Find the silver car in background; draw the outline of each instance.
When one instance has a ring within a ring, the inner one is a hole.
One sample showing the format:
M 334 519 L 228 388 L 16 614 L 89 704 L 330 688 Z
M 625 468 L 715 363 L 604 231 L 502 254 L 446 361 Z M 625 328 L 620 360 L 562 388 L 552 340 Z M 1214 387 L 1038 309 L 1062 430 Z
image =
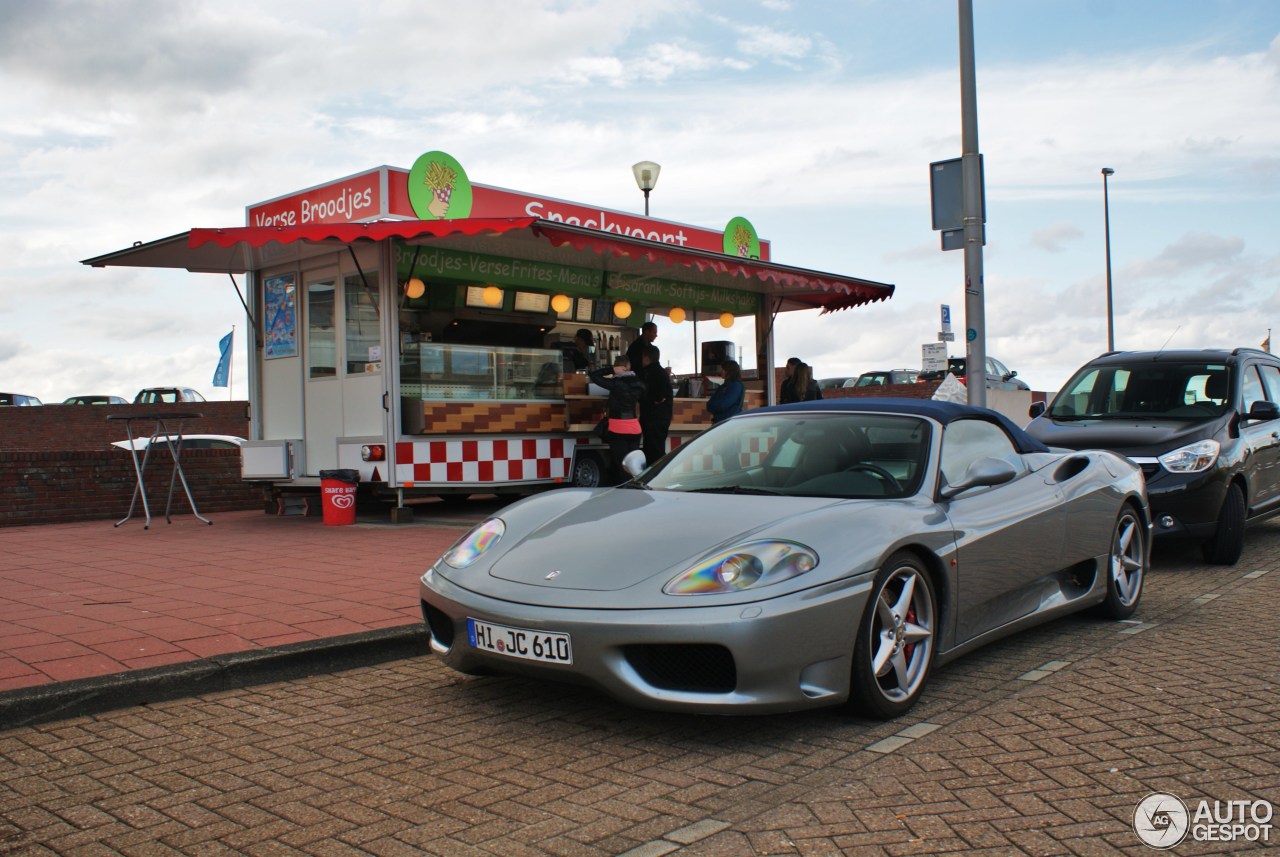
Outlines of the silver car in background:
M 913 399 L 837 399 L 751 410 L 703 432 L 626 484 L 610 489 L 561 489 L 521 500 L 466 534 L 423 575 L 419 594 L 433 649 L 447 664 L 464 673 L 508 672 L 539 679 L 587 684 L 640 707 L 708 713 L 766 713 L 845 703 L 866 716 L 889 719 L 916 702 L 933 667 L 1003 635 L 1087 607 L 1113 618 L 1127 618 L 1138 606 L 1149 556 L 1150 523 L 1141 470 L 1106 451 L 1051 452 L 995 411 Z

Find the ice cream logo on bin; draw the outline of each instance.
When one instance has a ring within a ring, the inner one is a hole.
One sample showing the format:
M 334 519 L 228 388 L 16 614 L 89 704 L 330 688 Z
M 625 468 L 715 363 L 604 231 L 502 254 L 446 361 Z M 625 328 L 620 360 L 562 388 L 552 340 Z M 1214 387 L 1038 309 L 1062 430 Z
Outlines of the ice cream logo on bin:
M 743 217 L 735 217 L 729 221 L 724 231 L 723 250 L 724 254 L 747 258 L 760 259 L 760 242 L 754 226 Z
M 342 509 L 347 509 L 354 506 L 355 500 L 354 493 L 345 493 L 343 489 L 329 489 L 330 497 L 330 501 L 335 508 Z
M 438 151 L 431 151 L 419 156 L 410 170 L 408 177 L 408 193 L 411 205 L 419 218 L 425 220 L 467 218 L 472 211 L 473 199 L 472 186 L 462 167 L 451 155 Z

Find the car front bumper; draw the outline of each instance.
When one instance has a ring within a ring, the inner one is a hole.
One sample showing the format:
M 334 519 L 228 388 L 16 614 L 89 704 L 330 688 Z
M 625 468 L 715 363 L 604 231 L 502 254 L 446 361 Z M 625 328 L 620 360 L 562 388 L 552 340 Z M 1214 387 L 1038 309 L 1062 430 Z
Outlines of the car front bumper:
M 432 649 L 450 667 L 465 673 L 490 671 L 590 686 L 636 707 L 693 713 L 764 714 L 839 704 L 848 698 L 854 640 L 872 584 L 872 575 L 866 574 L 811 589 L 746 604 L 658 609 L 581 609 L 532 606 L 489 598 L 453 583 L 431 569 L 421 579 L 420 594 Z M 467 618 L 515 628 L 571 635 L 572 664 L 559 664 L 519 659 L 477 648 L 468 640 Z
M 1143 468 L 1156 537 L 1171 537 L 1208 538 L 1213 536 L 1230 480 L 1228 472 L 1216 469 L 1194 474 L 1176 474 L 1163 469 L 1155 459 L 1135 459 Z

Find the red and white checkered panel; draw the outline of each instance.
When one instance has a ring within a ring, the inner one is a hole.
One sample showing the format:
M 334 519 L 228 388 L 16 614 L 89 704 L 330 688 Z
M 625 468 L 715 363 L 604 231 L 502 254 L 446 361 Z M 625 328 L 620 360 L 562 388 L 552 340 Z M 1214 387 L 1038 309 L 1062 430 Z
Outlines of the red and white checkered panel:
M 396 444 L 394 470 L 398 484 L 404 487 L 422 487 L 430 485 L 491 485 L 495 484 L 564 481 L 570 476 L 573 441 L 562 437 L 458 439 L 442 440 L 403 441 Z
M 761 465 L 769 454 L 776 440 L 776 435 L 772 432 L 760 432 L 762 433 L 745 435 L 740 439 L 739 468 L 747 468 Z M 689 473 L 724 473 L 724 463 L 720 455 L 708 453 L 687 457 L 681 464 L 680 472 Z
M 776 440 L 776 433 L 771 431 L 747 435 L 743 437 L 740 458 L 741 466 L 745 468 L 761 465 L 771 450 Z

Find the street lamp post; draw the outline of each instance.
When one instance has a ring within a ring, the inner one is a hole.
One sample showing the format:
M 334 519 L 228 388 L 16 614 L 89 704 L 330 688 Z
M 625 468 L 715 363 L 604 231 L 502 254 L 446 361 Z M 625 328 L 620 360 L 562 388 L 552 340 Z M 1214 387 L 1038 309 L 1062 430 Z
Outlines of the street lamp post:
M 644 194 L 645 206 L 645 217 L 649 216 L 649 193 L 656 185 L 660 170 L 660 165 L 651 161 L 642 161 L 633 165 L 633 173 L 638 186 Z
M 1114 169 L 1107 167 L 1101 169 L 1104 185 L 1104 222 L 1106 257 L 1106 289 L 1107 301 L 1108 351 L 1114 351 L 1114 333 L 1113 310 L 1109 214 L 1108 178 L 1114 174 Z

